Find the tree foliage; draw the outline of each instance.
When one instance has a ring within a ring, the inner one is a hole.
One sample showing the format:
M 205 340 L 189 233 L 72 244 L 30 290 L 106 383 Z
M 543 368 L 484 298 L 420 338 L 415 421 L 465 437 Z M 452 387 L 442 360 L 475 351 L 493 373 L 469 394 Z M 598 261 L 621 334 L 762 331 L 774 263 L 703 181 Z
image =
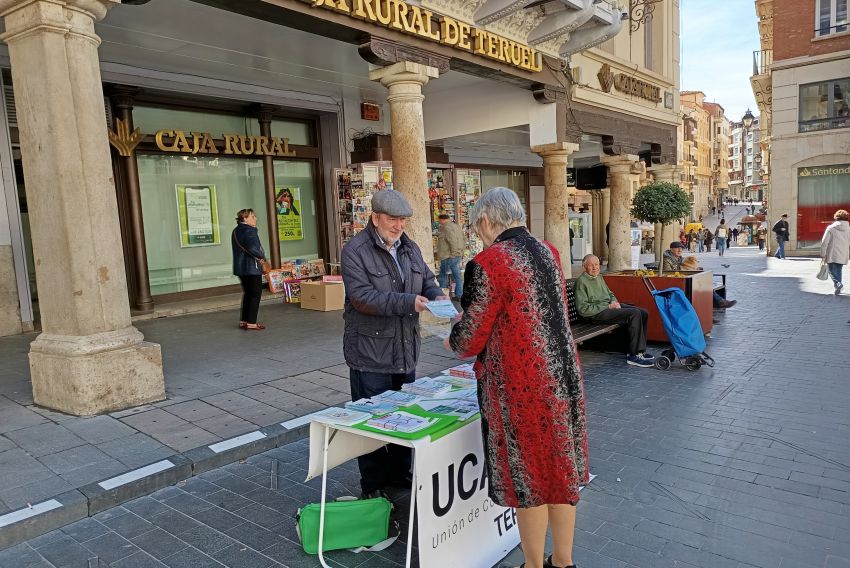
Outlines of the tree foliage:
M 660 223 L 665 225 L 677 219 L 688 216 L 691 211 L 691 204 L 687 194 L 679 185 L 667 182 L 654 181 L 639 189 L 634 196 L 631 213 L 634 218 L 651 223 Z

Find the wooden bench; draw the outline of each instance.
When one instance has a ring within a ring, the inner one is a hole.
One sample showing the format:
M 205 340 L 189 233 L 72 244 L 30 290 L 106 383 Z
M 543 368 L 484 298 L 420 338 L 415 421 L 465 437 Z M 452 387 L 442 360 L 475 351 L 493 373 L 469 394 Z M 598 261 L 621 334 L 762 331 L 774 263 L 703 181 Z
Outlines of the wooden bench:
M 568 305 L 568 312 L 570 325 L 576 345 L 580 344 L 595 337 L 612 332 L 619 328 L 622 324 L 601 323 L 583 319 L 578 315 L 575 299 L 574 287 L 575 279 L 570 279 L 566 281 Z

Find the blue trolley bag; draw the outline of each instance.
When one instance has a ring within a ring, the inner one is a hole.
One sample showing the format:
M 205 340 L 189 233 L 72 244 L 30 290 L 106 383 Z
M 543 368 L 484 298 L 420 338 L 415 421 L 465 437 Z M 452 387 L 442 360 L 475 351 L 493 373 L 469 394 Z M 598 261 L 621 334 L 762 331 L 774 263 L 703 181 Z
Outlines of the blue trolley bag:
M 706 342 L 702 332 L 702 328 L 696 312 L 682 289 L 678 288 L 670 288 L 662 290 L 651 290 L 665 330 L 676 355 L 680 358 L 702 354 L 706 348 Z

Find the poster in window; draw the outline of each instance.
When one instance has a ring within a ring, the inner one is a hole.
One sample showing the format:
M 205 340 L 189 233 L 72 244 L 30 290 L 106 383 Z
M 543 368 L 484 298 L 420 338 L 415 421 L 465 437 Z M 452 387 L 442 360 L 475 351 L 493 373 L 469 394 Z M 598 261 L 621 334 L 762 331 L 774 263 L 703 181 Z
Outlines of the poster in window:
M 201 184 L 185 185 L 177 184 L 176 191 L 180 229 L 181 248 L 200 246 L 220 245 L 220 236 L 217 209 L 216 189 L 215 185 Z
M 275 190 L 279 240 L 283 241 L 303 240 L 303 232 L 300 193 L 300 188 L 283 186 L 276 186 Z

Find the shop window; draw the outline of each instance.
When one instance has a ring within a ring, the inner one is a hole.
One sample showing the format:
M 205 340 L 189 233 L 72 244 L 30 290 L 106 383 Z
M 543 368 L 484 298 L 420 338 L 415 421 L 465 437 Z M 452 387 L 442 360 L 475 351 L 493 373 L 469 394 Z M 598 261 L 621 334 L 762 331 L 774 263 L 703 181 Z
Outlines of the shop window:
M 256 120 L 242 116 L 170 109 L 156 107 L 136 106 L 133 110 L 133 124 L 147 134 L 152 134 L 159 130 L 181 130 L 185 132 L 208 132 L 218 139 L 222 133 L 257 134 L 250 131 L 252 127 L 256 130 Z
M 283 260 L 308 259 L 309 260 L 319 258 L 318 220 L 317 211 L 321 204 L 317 202 L 317 189 L 314 168 L 314 162 L 301 160 L 279 160 L 274 162 L 276 204 L 278 219 L 278 234 L 280 242 L 280 255 Z
M 833 222 L 833 216 L 836 210 L 850 208 L 850 163 L 830 166 L 798 168 L 798 175 L 797 248 L 815 250 L 819 248 L 821 239 L 826 226 Z
M 316 143 L 314 139 L 313 122 L 274 120 L 271 124 L 272 137 L 287 138 L 290 145 L 296 145 L 315 146 Z
M 269 251 L 263 168 L 262 161 L 230 158 L 141 154 L 137 155 L 151 293 L 156 295 L 238 284 L 238 279 L 232 275 L 231 233 L 235 225 L 236 212 L 244 208 L 253 208 L 257 215 L 260 239 L 268 257 Z M 210 129 L 208 122 L 205 131 Z
M 815 35 L 820 37 L 836 33 L 846 32 L 848 28 L 848 0 L 816 0 L 817 2 Z
M 850 127 L 850 78 L 845 78 L 800 86 L 799 102 L 799 132 L 805 132 Z
M 528 215 L 527 195 L 528 181 L 527 173 L 525 171 L 507 170 L 481 169 L 481 188 L 483 192 L 496 187 L 505 187 L 512 190 L 518 195 L 527 215 Z

